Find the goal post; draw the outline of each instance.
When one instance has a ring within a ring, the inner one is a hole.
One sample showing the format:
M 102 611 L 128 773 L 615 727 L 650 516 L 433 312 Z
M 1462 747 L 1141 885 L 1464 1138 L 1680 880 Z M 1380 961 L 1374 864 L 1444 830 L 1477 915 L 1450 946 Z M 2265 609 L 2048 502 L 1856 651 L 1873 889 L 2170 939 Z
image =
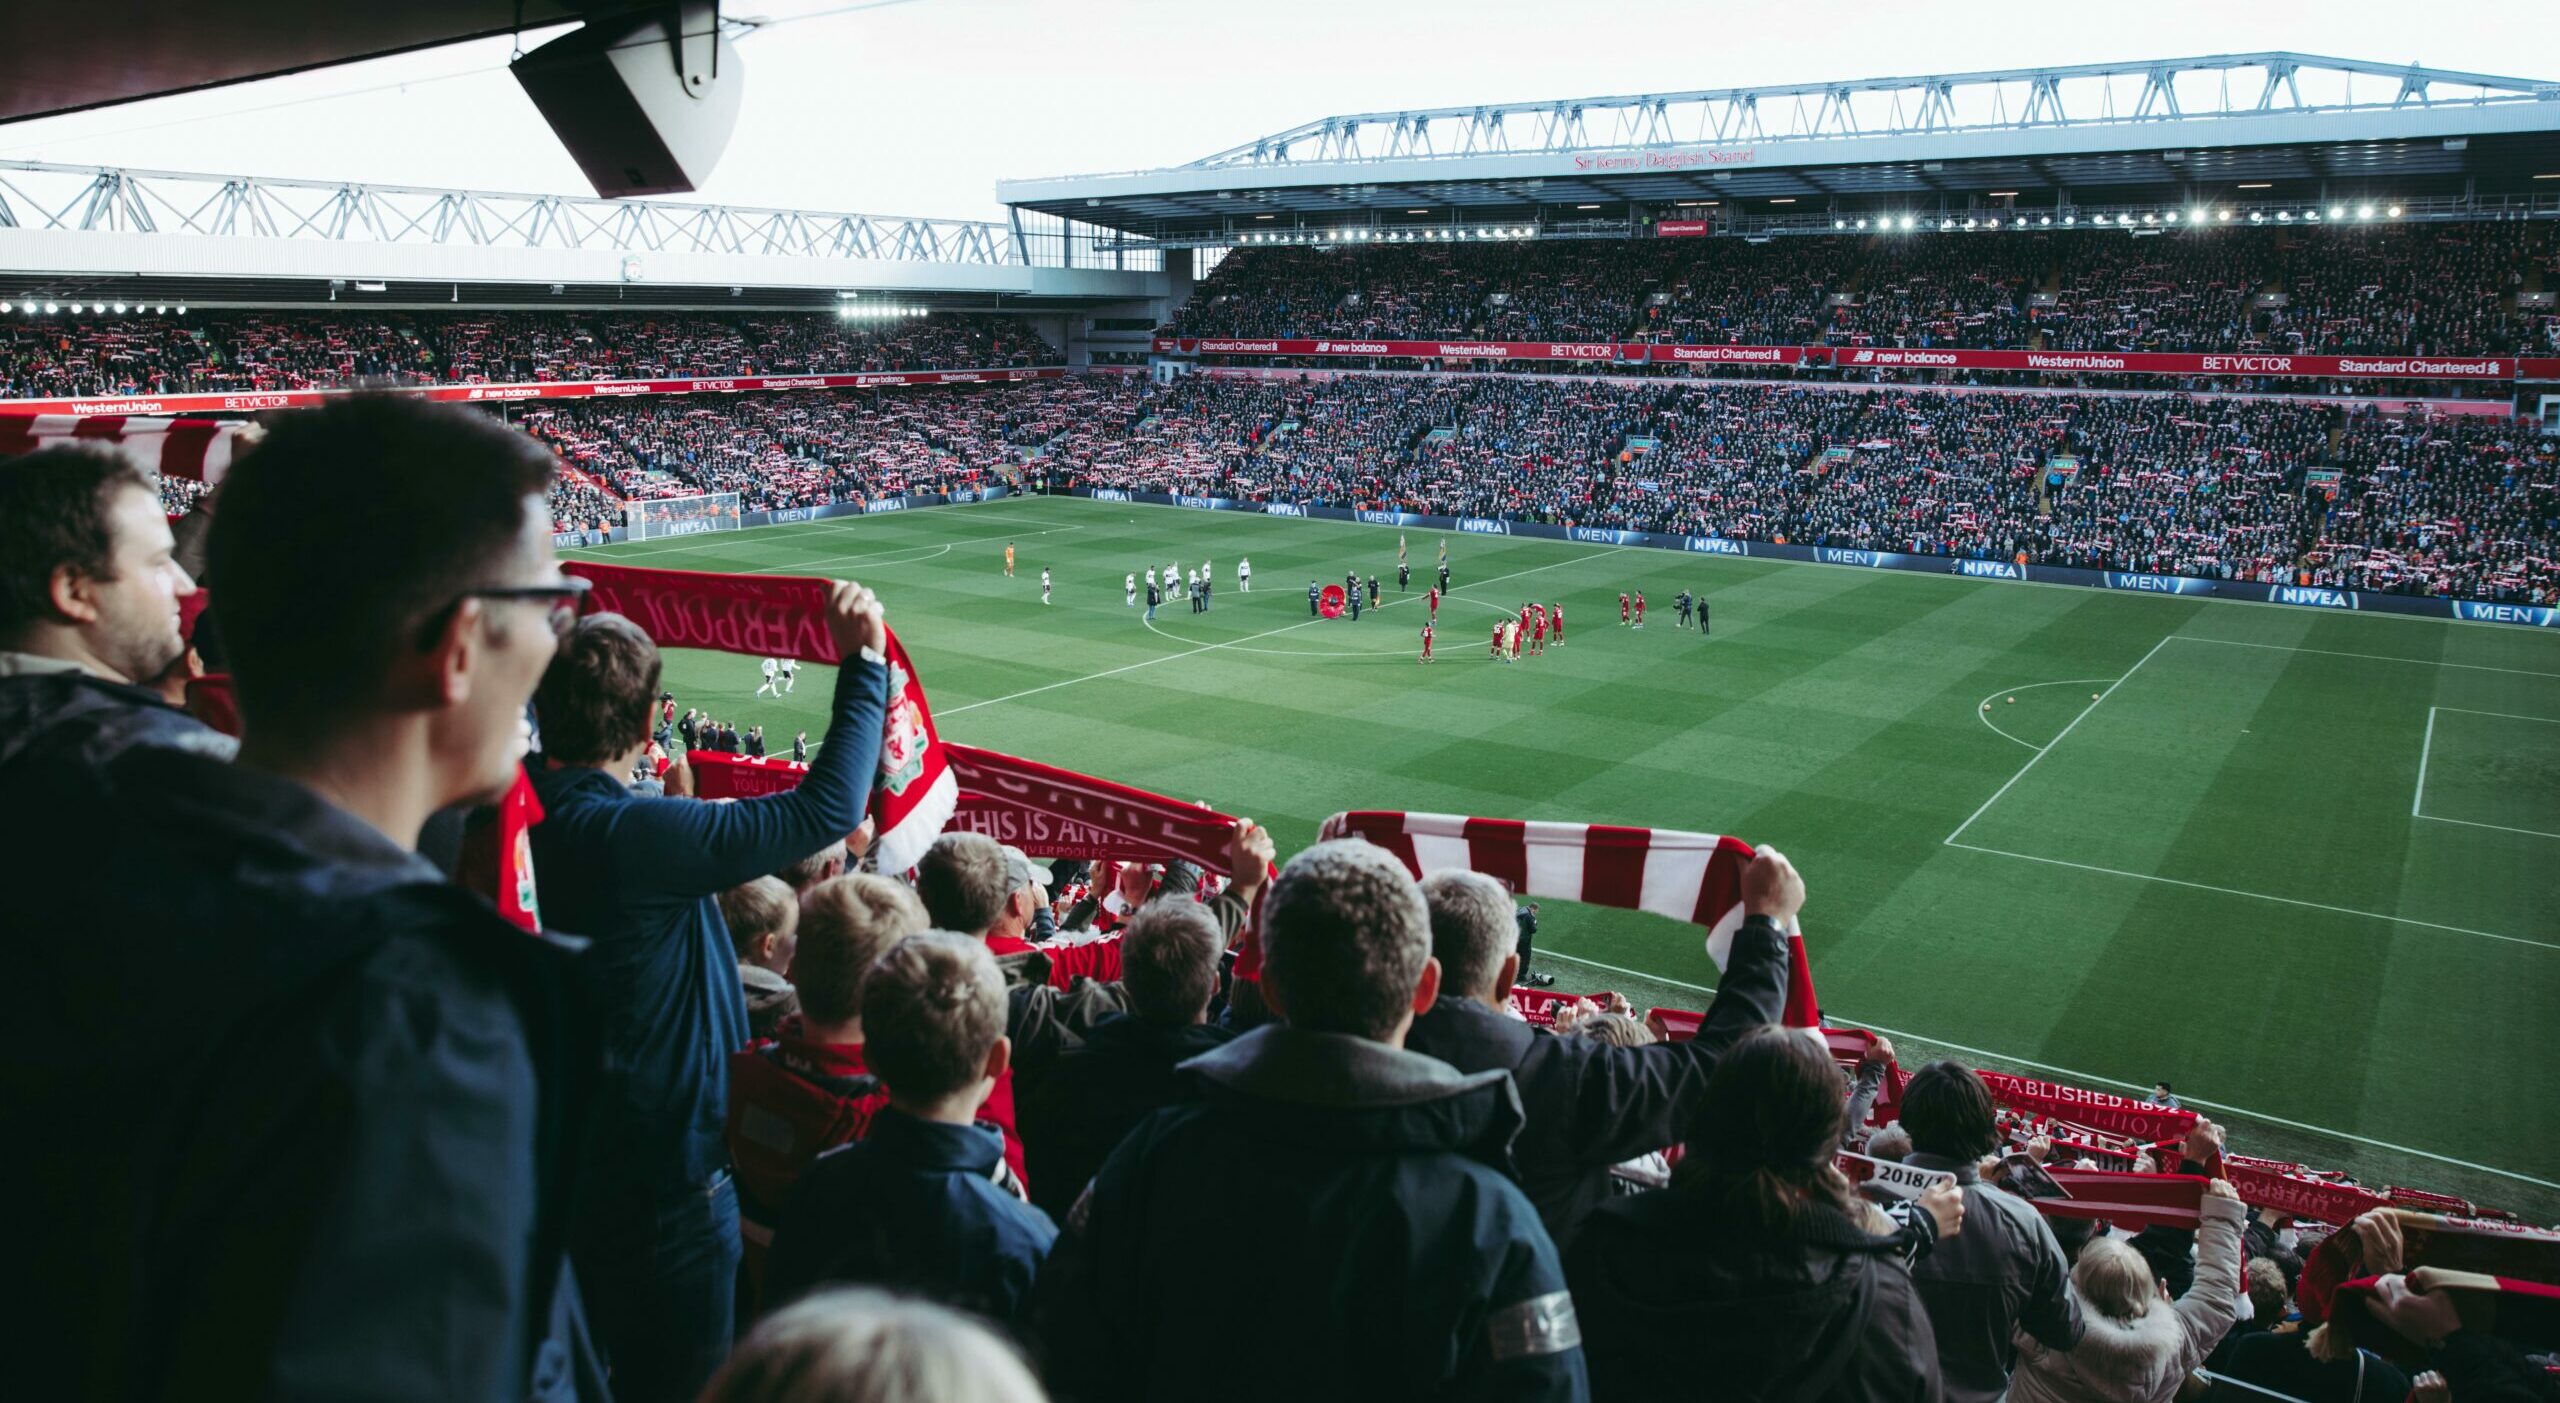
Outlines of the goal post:
M 625 506 L 627 537 L 635 541 L 739 529 L 741 524 L 738 493 L 720 493 L 630 501 Z

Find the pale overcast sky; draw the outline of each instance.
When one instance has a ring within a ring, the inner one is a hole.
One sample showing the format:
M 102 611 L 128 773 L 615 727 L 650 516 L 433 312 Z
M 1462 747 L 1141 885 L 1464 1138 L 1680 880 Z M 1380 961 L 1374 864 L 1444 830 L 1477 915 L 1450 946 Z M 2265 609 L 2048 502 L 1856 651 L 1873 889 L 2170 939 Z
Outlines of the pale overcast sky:
M 2036 0 L 1690 0 L 1299 0 L 1271 5 L 1209 0 L 899 0 L 845 12 L 845 0 L 730 0 L 733 16 L 807 17 L 742 39 L 745 93 L 738 130 L 701 200 L 899 214 L 995 217 L 994 180 L 1174 165 L 1315 118 L 1341 112 L 2279 49 L 2531 77 L 2560 78 L 2551 0 L 2161 0 L 2091 7 Z M 586 194 L 580 175 L 505 71 L 509 41 L 498 40 L 0 129 L 0 159 Z

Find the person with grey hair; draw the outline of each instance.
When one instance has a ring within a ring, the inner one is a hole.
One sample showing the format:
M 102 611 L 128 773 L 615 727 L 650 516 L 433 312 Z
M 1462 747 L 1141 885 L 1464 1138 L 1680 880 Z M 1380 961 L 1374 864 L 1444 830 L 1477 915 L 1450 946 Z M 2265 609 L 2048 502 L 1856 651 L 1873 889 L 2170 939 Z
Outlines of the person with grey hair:
M 949 932 L 929 931 L 903 939 L 876 959 L 864 977 L 860 1008 L 867 1065 L 885 1086 L 889 1101 L 860 1139 L 820 1156 L 795 1186 L 776 1229 L 766 1285 L 774 1300 L 790 1300 L 823 1283 L 871 1284 L 918 1294 L 1020 1330 L 1038 1271 L 1057 1235 L 1051 1218 L 998 1186 L 1004 1142 L 995 1128 L 978 1122 L 979 1109 L 1009 1064 L 1003 983 L 981 941 Z
M 1078 1206 L 1040 1283 L 1041 1333 L 1053 1385 L 1070 1396 L 1143 1400 L 1197 1397 L 1208 1380 L 1228 1398 L 1447 1397 L 1580 1400 L 1590 1396 L 1577 1323 L 1553 1245 L 1530 1202 L 1504 1171 L 1521 1113 L 1509 1076 L 1497 1070 L 1468 1075 L 1401 1047 L 1417 1012 L 1433 1006 L 1441 980 L 1422 894 L 1392 855 L 1361 840 L 1322 842 L 1293 858 L 1264 895 L 1262 994 L 1278 1019 L 1180 1067 L 1194 1100 L 1154 1112 L 1113 1153 Z M 1212 1243 L 1249 1267 L 1203 1289 L 1203 1245 Z M 1233 1326 L 1239 1318 L 1276 1346 L 1240 1359 Z
M 1527 1120 L 1513 1149 L 1520 1180 L 1554 1240 L 1568 1248 L 1582 1221 L 1611 1196 L 1611 1168 L 1681 1140 L 1719 1055 L 1750 1028 L 1777 1021 L 1782 1011 L 1791 953 L 1782 925 L 1802 905 L 1804 885 L 1785 856 L 1764 846 L 1742 878 L 1745 919 L 1735 934 L 1718 992 L 1695 1038 L 1631 1048 L 1541 1030 L 1507 1014 L 1509 998 L 1521 966 L 1512 898 L 1499 881 L 1471 871 L 1437 872 L 1423 882 L 1433 947 L 1443 970 L 1442 997 L 1415 1020 L 1406 1047 L 1469 1073 L 1504 1072 L 1515 1082 Z
M 1232 1033 L 1206 1023 L 1218 983 L 1225 936 L 1211 910 L 1186 896 L 1152 901 L 1135 915 L 1122 936 L 1123 982 L 1130 1011 L 1105 1017 L 1086 1035 L 1084 1046 L 1060 1057 L 1037 1101 L 1024 1105 L 1022 1127 L 1034 1202 L 1062 1220 L 1113 1149 L 1148 1114 L 1179 1099 L 1177 1065 L 1224 1045 Z
M 898 1298 L 876 1290 L 852 1288 L 821 1292 L 764 1320 L 740 1345 L 708 1387 L 701 1403 L 947 1403 L 958 1398 L 980 1403 L 1045 1403 L 1045 1396 L 1020 1358 L 1001 1341 L 969 1318 L 925 1301 Z

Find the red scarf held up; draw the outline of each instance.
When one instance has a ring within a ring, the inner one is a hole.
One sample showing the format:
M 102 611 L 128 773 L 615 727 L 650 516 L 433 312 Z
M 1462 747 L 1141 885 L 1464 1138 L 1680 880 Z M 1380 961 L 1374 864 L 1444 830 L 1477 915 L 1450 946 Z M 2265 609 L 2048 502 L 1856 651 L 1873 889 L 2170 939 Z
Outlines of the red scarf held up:
M 662 648 L 697 648 L 751 656 L 792 658 L 830 664 L 843 661 L 824 617 L 833 584 L 819 577 L 729 574 L 644 568 L 580 560 L 563 564 L 562 573 L 591 581 L 583 612 L 615 612 L 630 618 Z
M 2112 1134 L 2151 1142 L 2182 1139 L 2198 1118 L 2193 1111 L 2156 1106 L 2115 1095 L 1986 1070 L 1978 1072 L 1996 1104 L 2065 1120 Z
M 2194 1230 L 2200 1224 L 2200 1208 L 2207 1177 L 2177 1174 L 2145 1174 L 2046 1166 L 2045 1172 L 2071 1196 L 2066 1199 L 2031 1199 L 2035 1208 L 2051 1217 L 2100 1220 L 2130 1228 L 2161 1226 Z
M 977 832 L 1021 848 L 1029 857 L 1104 861 L 1186 862 L 1223 872 L 1233 819 L 1215 811 L 1103 779 L 977 747 L 947 742 L 943 744 L 959 793 L 948 829 Z M 752 797 L 797 787 L 808 767 L 790 760 L 701 752 L 689 757 L 703 799 Z
M 2455 1219 L 2402 1209 L 2385 1209 L 2398 1228 L 2402 1248 L 2397 1261 L 2368 1261 L 2366 1237 L 2350 1227 L 2331 1234 L 2306 1259 L 2295 1293 L 2306 1323 L 2328 1321 L 2335 1296 L 2346 1282 L 2426 1266 L 2539 1282 L 2560 1282 L 2560 1233 L 2500 1221 Z
M 1324 838 L 1361 837 L 1394 855 L 1417 880 L 1440 871 L 1474 871 L 1503 880 L 1516 895 L 1546 897 L 1649 912 L 1704 928 L 1704 947 L 1721 970 L 1734 932 L 1742 925 L 1741 874 L 1754 855 L 1752 846 L 1738 838 L 1662 829 L 1390 811 L 1349 811 L 1328 817 L 1321 832 Z M 1790 1027 L 1816 1027 L 1820 1018 L 1801 937 L 1792 933 L 1788 980 L 1781 1022 Z
M 843 661 L 825 617 L 833 583 L 823 578 L 679 571 L 579 561 L 564 564 L 562 572 L 591 581 L 584 612 L 616 612 L 631 618 L 662 648 L 691 647 L 751 656 L 793 658 L 833 664 Z M 885 650 L 890 679 L 880 758 L 869 807 L 875 830 L 874 849 L 884 869 L 901 871 L 913 865 L 940 832 L 957 799 L 957 788 L 917 672 L 893 632 Z

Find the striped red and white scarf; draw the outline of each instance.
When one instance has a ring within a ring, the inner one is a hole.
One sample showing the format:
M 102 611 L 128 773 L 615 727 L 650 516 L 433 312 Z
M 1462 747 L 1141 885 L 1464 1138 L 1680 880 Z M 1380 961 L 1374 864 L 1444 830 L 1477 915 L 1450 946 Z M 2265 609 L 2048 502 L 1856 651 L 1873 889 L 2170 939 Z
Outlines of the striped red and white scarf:
M 1417 879 L 1442 871 L 1475 871 L 1504 882 L 1517 894 L 1650 912 L 1705 928 L 1704 945 L 1720 971 L 1725 968 L 1733 935 L 1742 925 L 1741 879 L 1755 849 L 1739 838 L 1662 829 L 1386 811 L 1351 811 L 1334 815 L 1323 824 L 1323 838 L 1361 837 L 1393 853 Z M 1791 930 L 1792 955 L 1783 1022 L 1790 1027 L 1818 1027 L 1819 1015 L 1800 933 Z

